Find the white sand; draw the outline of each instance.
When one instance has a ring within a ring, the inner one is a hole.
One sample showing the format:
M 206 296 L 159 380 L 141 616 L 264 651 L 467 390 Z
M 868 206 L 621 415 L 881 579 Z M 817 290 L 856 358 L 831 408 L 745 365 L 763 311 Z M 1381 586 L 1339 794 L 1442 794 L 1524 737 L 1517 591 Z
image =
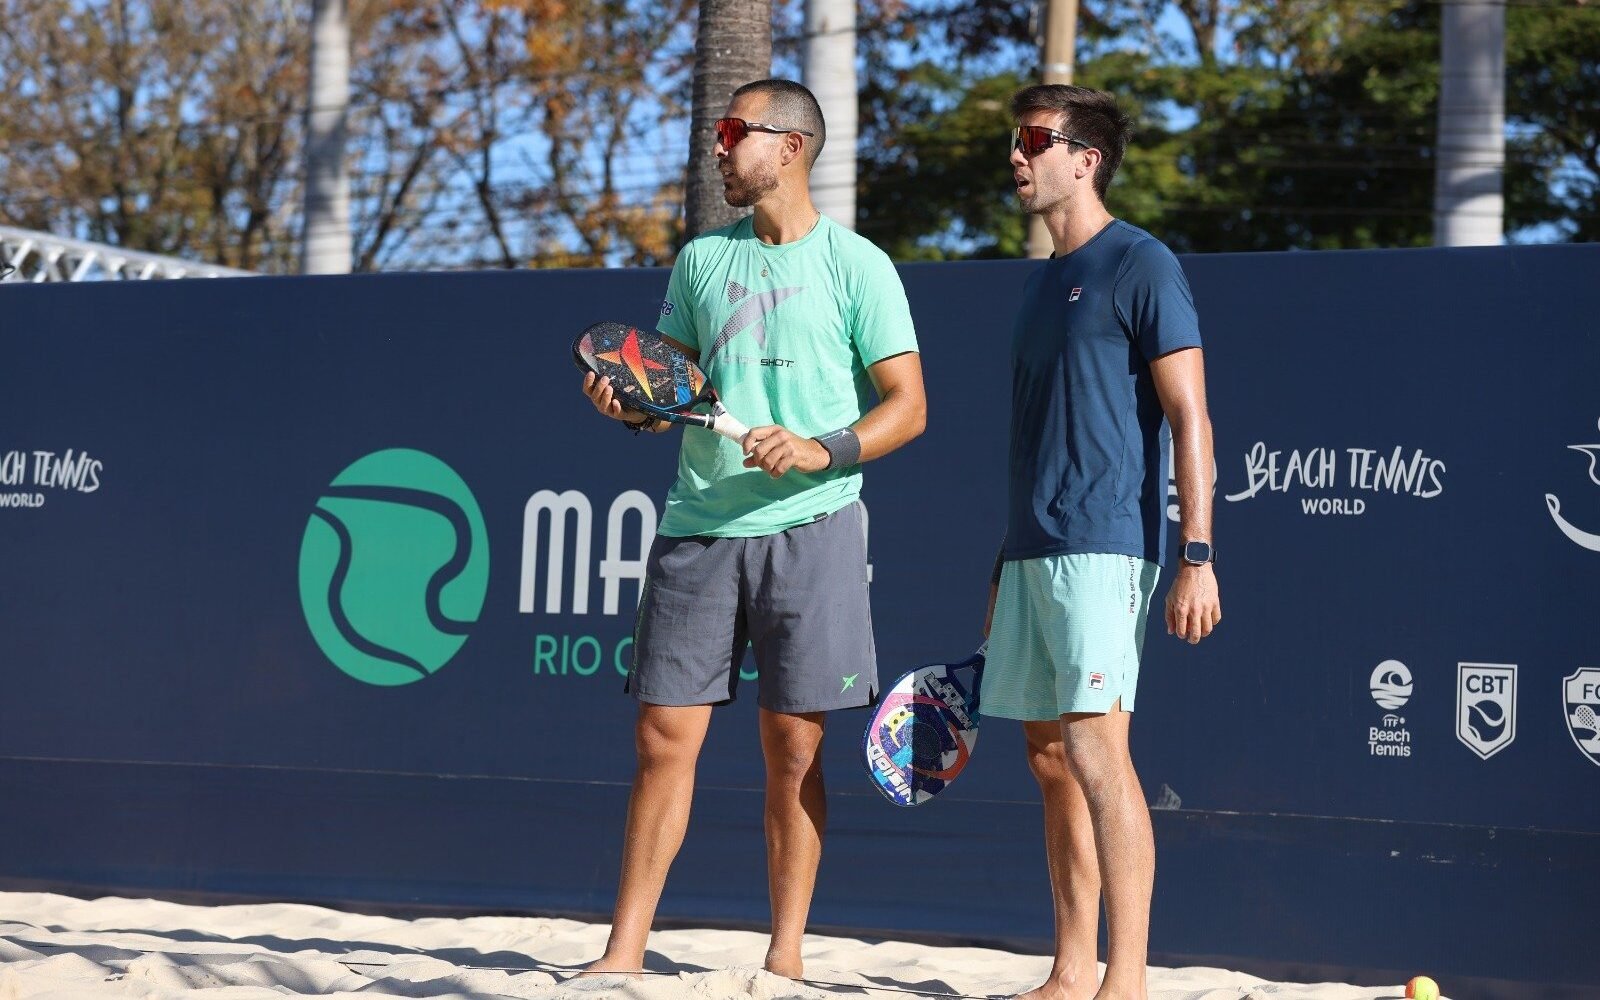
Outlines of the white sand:
M 557 919 L 502 917 L 406 920 L 356 915 L 306 905 L 274 904 L 201 907 L 115 897 L 88 901 L 46 894 L 0 892 L 0 1000 L 93 1000 L 124 997 L 247 1000 L 289 997 L 365 998 L 375 996 L 464 999 L 625 997 L 640 1000 L 676 1000 L 859 997 L 1004 996 L 1040 983 L 1050 960 L 987 949 L 935 947 L 809 935 L 804 951 L 808 983 L 796 984 L 758 970 L 767 939 L 753 932 L 686 930 L 656 932 L 651 938 L 651 967 L 661 971 L 642 980 L 603 978 L 566 983 L 573 969 L 601 954 L 608 927 Z M 1239 973 L 1203 968 L 1151 969 L 1151 1000 L 1238 1000 L 1269 997 L 1308 1000 L 1372 1000 L 1403 995 L 1402 988 L 1373 989 L 1334 984 L 1273 984 Z

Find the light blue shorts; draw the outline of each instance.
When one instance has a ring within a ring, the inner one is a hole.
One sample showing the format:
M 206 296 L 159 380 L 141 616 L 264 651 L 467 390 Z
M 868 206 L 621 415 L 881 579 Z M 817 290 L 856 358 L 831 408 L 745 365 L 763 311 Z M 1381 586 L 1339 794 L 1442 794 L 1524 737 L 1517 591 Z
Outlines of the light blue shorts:
M 1150 607 L 1161 568 L 1155 563 L 1127 555 L 1096 553 L 1053 556 L 1005 563 L 989 637 L 981 694 L 981 714 L 1025 721 L 1052 721 L 1067 713 L 1107 713 L 1120 699 L 1123 710 L 1132 712 Z

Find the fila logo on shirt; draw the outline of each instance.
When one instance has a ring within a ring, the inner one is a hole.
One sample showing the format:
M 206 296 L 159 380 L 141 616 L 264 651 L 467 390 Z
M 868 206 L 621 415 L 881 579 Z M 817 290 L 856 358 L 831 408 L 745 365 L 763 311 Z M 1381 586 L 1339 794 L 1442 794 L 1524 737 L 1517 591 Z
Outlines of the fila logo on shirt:
M 1082 291 L 1082 287 L 1073 287 L 1070 292 L 1068 302 L 1074 302 L 1080 299 Z
M 1103 690 L 1105 682 L 1104 674 L 1099 672 L 1093 672 L 1089 674 L 1088 683 L 1089 688 L 1093 690 Z

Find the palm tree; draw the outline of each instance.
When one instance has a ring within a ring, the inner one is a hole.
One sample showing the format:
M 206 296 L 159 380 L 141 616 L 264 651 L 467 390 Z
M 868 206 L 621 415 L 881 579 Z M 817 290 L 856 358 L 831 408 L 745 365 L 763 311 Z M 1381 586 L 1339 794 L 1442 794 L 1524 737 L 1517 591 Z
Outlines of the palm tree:
M 715 142 L 713 124 L 724 112 L 733 92 L 741 85 L 769 76 L 771 63 L 771 0 L 701 0 L 693 73 L 691 128 L 685 202 L 686 238 L 736 221 L 744 212 L 725 204 L 721 179 L 712 153 Z
M 302 251 L 302 272 L 312 274 L 349 272 L 351 264 L 352 246 L 349 224 L 349 180 L 345 164 L 346 120 L 349 95 L 349 32 L 346 0 L 314 0 L 310 54 L 308 130 L 306 153 L 305 215 Z
M 812 171 L 811 190 L 816 209 L 847 229 L 856 229 L 856 212 L 858 103 L 856 13 L 857 0 L 805 0 L 804 82 L 817 97 L 827 128 L 827 145 Z

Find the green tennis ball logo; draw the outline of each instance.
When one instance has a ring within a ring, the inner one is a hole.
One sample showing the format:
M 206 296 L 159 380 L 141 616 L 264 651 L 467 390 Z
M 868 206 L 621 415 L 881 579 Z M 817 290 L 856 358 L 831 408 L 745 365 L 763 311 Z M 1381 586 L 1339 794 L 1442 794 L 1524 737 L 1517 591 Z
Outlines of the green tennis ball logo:
M 327 658 L 352 678 L 374 685 L 397 686 L 419 681 L 441 669 L 461 648 L 485 601 L 489 567 L 487 536 L 481 512 L 466 483 L 449 466 L 429 454 L 409 449 L 390 449 L 369 454 L 344 469 L 325 490 L 307 522 L 300 553 L 299 586 L 302 607 L 312 635 Z

